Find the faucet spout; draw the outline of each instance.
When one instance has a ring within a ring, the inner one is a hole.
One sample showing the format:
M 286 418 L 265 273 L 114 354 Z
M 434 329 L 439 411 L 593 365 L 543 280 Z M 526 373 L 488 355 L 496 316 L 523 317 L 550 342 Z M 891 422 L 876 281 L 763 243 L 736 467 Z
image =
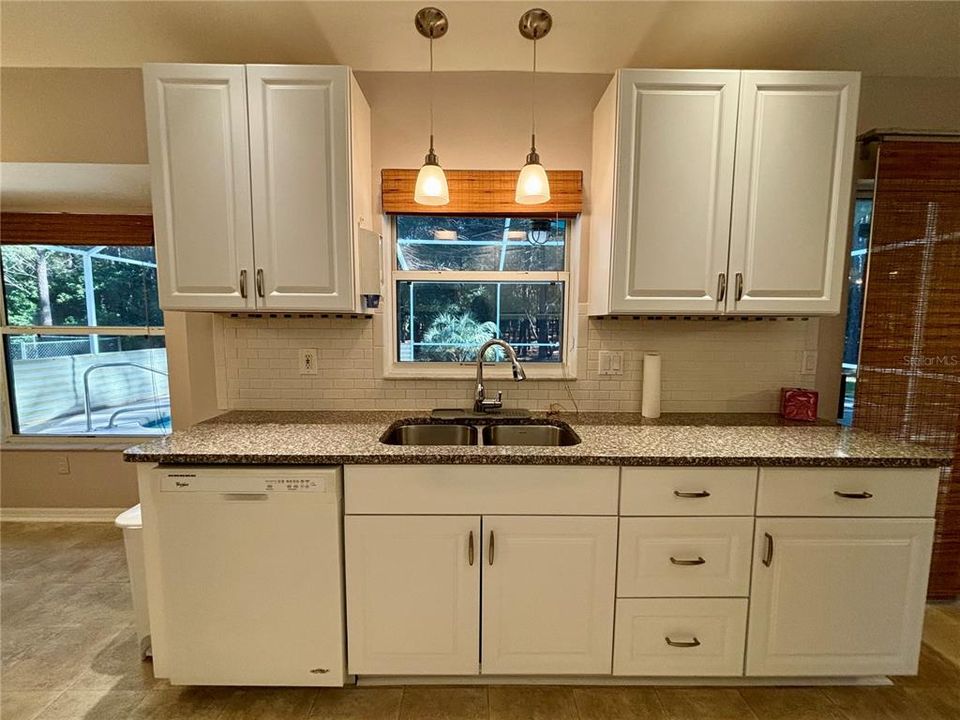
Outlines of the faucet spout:
M 483 374 L 483 359 L 489 347 L 498 346 L 503 348 L 512 366 L 512 374 L 515 381 L 519 382 L 526 379 L 525 372 L 517 357 L 516 353 L 510 344 L 500 338 L 495 338 L 486 342 L 479 348 L 477 356 L 477 371 L 474 408 L 475 412 L 487 412 L 502 409 L 502 393 L 498 392 L 496 400 L 487 400 Z

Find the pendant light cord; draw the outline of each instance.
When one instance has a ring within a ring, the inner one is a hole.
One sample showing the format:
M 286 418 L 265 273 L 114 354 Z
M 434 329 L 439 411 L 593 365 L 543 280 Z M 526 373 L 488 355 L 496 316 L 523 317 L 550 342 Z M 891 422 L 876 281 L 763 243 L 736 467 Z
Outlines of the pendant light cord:
M 531 149 L 535 149 L 536 119 L 535 109 L 536 99 L 536 80 L 537 58 L 537 41 L 535 37 L 533 40 L 533 69 L 532 80 L 531 103 L 531 118 L 532 132 Z
M 429 41 L 429 78 L 428 82 L 429 86 L 429 117 L 430 139 L 430 153 L 434 154 L 434 143 L 433 139 L 434 135 L 434 114 L 433 109 L 434 93 L 433 74 L 434 66 L 433 45 L 434 39 L 431 34 Z

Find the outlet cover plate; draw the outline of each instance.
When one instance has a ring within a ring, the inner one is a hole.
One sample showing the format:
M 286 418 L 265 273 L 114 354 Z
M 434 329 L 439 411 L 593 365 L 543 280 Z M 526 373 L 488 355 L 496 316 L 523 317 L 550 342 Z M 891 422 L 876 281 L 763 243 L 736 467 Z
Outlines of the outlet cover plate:
M 599 351 L 599 365 L 598 374 L 602 376 L 619 375 L 623 375 L 623 351 Z
M 309 348 L 301 348 L 299 351 L 299 363 L 298 361 L 299 374 L 304 375 L 316 375 L 318 372 L 318 365 L 317 350 Z

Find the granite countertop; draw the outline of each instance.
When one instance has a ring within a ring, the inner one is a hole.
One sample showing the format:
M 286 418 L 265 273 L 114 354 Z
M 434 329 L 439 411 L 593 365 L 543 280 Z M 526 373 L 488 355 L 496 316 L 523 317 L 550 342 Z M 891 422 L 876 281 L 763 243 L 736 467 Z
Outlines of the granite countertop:
M 565 447 L 493 446 L 397 446 L 379 442 L 386 429 L 402 421 L 429 422 L 428 412 L 233 411 L 160 439 L 133 447 L 124 452 L 125 461 L 173 464 L 288 464 L 311 465 L 361 464 L 460 464 L 641 465 L 896 467 L 935 467 L 951 463 L 948 455 L 926 447 L 892 441 L 875 434 L 826 422 L 806 423 L 784 420 L 775 414 L 665 414 L 655 421 L 630 413 L 535 414 L 528 419 L 491 416 L 465 421 L 473 424 L 543 422 L 568 423 L 581 439 L 580 444 Z

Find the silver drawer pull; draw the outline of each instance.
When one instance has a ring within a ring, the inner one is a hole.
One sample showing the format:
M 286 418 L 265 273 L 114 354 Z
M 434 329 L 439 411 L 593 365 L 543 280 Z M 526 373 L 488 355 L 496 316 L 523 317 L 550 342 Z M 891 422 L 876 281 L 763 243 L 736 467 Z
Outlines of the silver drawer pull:
M 674 641 L 668 636 L 665 637 L 666 644 L 672 647 L 683 648 L 691 648 L 700 646 L 701 642 L 694 636 L 691 641 Z
M 707 491 L 683 491 L 675 490 L 674 495 L 679 498 L 703 498 L 710 497 L 711 494 Z
M 850 492 L 834 491 L 834 494 L 838 497 L 849 499 L 869 499 L 873 498 L 873 494 L 869 492 L 865 491 L 859 492 Z
M 679 559 L 675 557 L 671 556 L 670 558 L 670 562 L 675 565 L 680 566 L 695 566 L 702 565 L 706 563 L 705 559 L 699 556 L 695 559 Z

